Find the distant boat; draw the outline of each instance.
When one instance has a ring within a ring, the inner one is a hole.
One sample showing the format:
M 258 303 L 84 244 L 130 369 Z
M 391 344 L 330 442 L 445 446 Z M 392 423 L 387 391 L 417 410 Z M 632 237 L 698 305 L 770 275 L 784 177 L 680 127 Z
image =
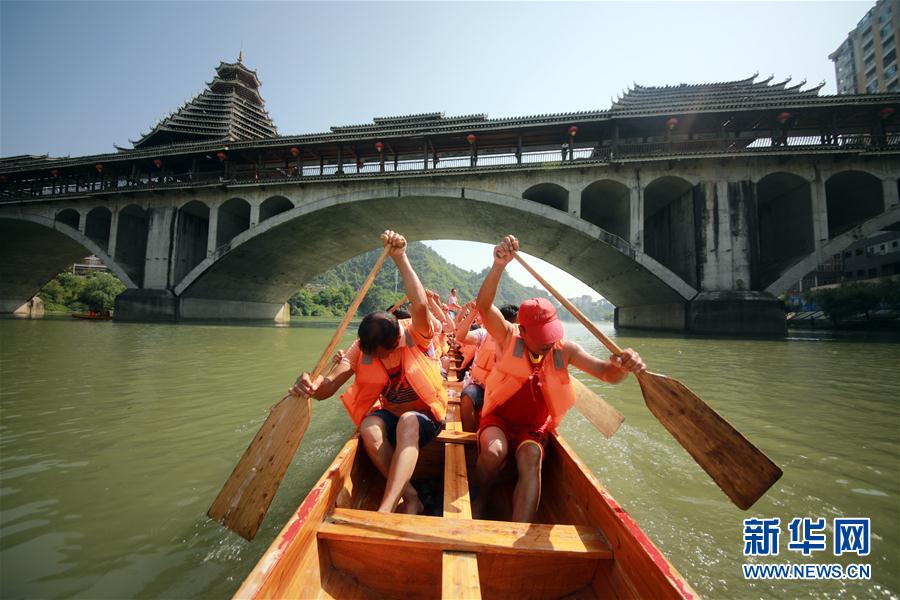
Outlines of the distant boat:
M 89 320 L 100 320 L 105 321 L 113 319 L 111 315 L 107 310 L 102 313 L 93 312 L 83 313 L 72 313 L 71 315 L 73 318 Z

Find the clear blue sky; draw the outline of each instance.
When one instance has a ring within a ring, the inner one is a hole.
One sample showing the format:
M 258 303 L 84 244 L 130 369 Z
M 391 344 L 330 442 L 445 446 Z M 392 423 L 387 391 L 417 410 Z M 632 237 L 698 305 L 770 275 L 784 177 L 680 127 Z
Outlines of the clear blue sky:
M 258 72 L 269 113 L 282 135 L 327 131 L 330 126 L 370 122 L 373 117 L 440 111 L 448 115 L 486 113 L 491 118 L 608 108 L 612 97 L 633 83 L 659 85 L 742 79 L 754 73 L 827 84 L 822 93 L 835 92 L 833 63 L 827 59 L 874 2 L 406 2 L 12 2 L 0 0 L 0 157 L 21 154 L 79 155 L 108 152 L 150 130 L 154 123 L 204 87 L 220 60 L 233 61 L 243 45 L 245 64 Z M 459 244 L 438 244 L 442 252 L 452 251 L 461 265 L 476 271 L 489 263 L 489 251 Z M 554 280 L 568 294 L 588 293 L 586 287 Z

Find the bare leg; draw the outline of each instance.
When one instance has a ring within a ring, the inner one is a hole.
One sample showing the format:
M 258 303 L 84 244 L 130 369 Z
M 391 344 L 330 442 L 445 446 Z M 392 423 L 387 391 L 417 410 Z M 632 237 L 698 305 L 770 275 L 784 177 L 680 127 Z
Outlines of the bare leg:
M 528 442 L 520 445 L 516 452 L 516 459 L 518 474 L 518 479 L 513 496 L 513 504 L 512 521 L 519 522 L 530 522 L 536 514 L 540 498 L 541 488 L 541 468 L 542 450 L 537 444 Z
M 491 488 L 505 461 L 508 453 L 508 442 L 506 436 L 501 429 L 492 426 L 484 429 L 479 435 L 479 453 L 476 465 L 476 480 L 478 492 L 472 507 L 473 513 L 473 518 L 481 519 L 485 517 L 489 502 Z
M 396 433 L 397 446 L 392 458 L 387 478 L 385 493 L 377 512 L 392 512 L 396 509 L 402 494 L 407 486 L 411 487 L 410 480 L 417 462 L 419 451 L 418 443 L 419 437 L 419 423 L 415 414 L 411 412 L 402 415 L 399 420 Z M 411 505 L 405 500 L 406 507 L 404 511 L 411 514 L 416 514 L 425 508 L 416 496 L 417 504 Z
M 465 431 L 477 431 L 477 424 L 476 415 L 471 398 L 466 394 L 462 394 L 460 397 L 460 414 L 464 432 Z
M 360 425 L 360 431 L 363 444 L 368 456 L 379 471 L 387 480 L 394 451 L 388 440 L 384 421 L 376 416 L 367 416 Z M 422 506 L 417 493 L 413 486 L 408 481 L 403 490 L 402 496 L 404 503 L 413 506 Z

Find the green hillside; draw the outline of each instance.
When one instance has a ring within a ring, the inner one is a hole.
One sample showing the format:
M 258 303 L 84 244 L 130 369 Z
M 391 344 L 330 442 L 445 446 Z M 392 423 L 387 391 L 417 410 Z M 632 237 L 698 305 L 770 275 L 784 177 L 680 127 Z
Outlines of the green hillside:
M 292 314 L 308 316 L 338 316 L 345 312 L 380 254 L 380 250 L 374 250 L 350 260 L 320 275 L 302 288 L 290 300 Z M 419 242 L 411 242 L 407 251 L 411 263 L 426 288 L 437 291 L 445 300 L 453 286 L 457 289 L 461 302 L 474 299 L 487 272 L 488 266 L 480 273 L 465 270 L 449 263 L 433 250 Z M 387 260 L 376 278 L 375 282 L 360 307 L 359 315 L 388 307 L 404 295 L 403 283 L 392 261 Z M 544 291 L 536 288 L 523 286 L 504 273 L 495 303 L 499 305 L 510 303 L 517 304 L 526 299 L 537 296 L 549 297 Z

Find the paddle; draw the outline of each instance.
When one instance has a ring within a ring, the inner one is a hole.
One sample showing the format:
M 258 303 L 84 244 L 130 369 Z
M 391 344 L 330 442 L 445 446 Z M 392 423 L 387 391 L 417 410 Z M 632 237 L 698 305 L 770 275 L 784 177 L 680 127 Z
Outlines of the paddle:
M 311 398 L 304 396 L 295 396 L 288 394 L 272 407 L 268 416 L 206 514 L 249 541 L 254 538 L 290 462 L 309 424 L 311 412 Z M 389 248 L 385 248 L 369 274 L 311 374 L 311 379 L 315 380 L 332 360 L 332 356 L 346 329 L 381 267 L 388 253 Z
M 783 475 L 780 468 L 689 389 L 678 381 L 666 376 L 646 371 L 637 375 L 647 407 L 732 501 L 738 507 L 746 511 Z M 623 351 L 608 338 L 576 307 L 556 290 L 516 253 L 514 258 L 530 273 L 612 353 L 618 355 Z
M 597 430 L 608 439 L 614 435 L 625 418 L 620 412 L 609 404 L 575 377 L 569 377 L 575 389 L 575 406 L 588 421 L 592 423 Z
M 401 299 L 392 306 L 387 312 L 392 313 L 397 309 L 403 304 L 408 301 L 408 296 L 404 295 Z

